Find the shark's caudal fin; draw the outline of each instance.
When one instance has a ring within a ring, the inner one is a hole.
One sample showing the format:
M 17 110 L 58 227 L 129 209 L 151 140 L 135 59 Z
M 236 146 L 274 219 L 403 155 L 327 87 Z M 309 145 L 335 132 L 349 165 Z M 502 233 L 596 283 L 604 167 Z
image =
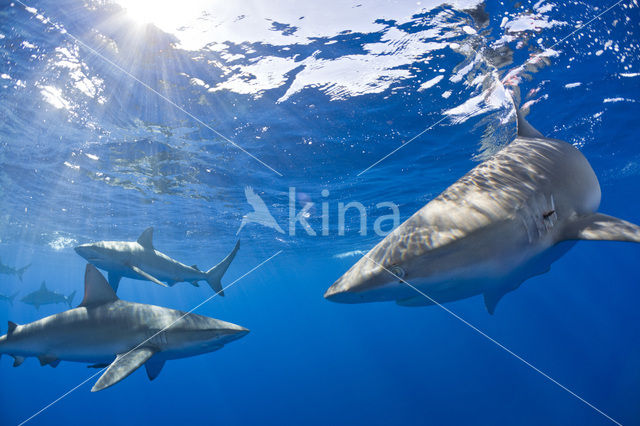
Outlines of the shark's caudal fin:
M 17 292 L 15 293 L 8 298 L 8 300 L 11 306 L 13 306 L 13 303 L 15 299 L 19 293 L 20 292 Z
M 240 241 L 238 240 L 234 248 L 228 256 L 217 265 L 206 272 L 206 280 L 213 290 L 217 292 L 220 296 L 224 296 L 224 292 L 221 283 L 221 279 L 227 270 L 229 266 L 233 260 L 240 246 Z
M 75 289 L 69 296 L 65 298 L 66 302 L 71 309 L 72 307 L 72 303 L 76 293 Z
M 23 275 L 26 270 L 32 265 L 30 264 L 21 268 L 16 271 L 16 274 L 21 282 L 23 281 Z
M 91 264 L 87 264 L 85 272 L 85 281 L 84 298 L 79 306 L 83 307 L 111 302 L 118 300 L 118 298 L 112 288 L 101 273 Z
M 599 213 L 595 213 L 585 216 L 579 217 L 572 221 L 565 229 L 563 233 L 563 239 L 568 240 L 602 240 L 619 241 L 640 242 L 640 227 L 632 223 L 614 217 Z

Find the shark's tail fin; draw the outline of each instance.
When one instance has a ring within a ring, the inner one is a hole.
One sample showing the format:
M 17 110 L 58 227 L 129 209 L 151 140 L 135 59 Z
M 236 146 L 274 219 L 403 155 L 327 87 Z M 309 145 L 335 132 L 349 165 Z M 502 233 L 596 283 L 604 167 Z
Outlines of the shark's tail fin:
M 69 296 L 65 298 L 66 302 L 71 309 L 72 307 L 72 303 L 76 293 L 75 289 Z
M 238 240 L 234 248 L 228 256 L 224 259 L 217 265 L 206 272 L 206 280 L 213 290 L 217 292 L 220 296 L 224 296 L 224 292 L 221 283 L 221 279 L 227 270 L 229 266 L 233 260 L 240 246 L 240 241 Z
M 21 268 L 19 268 L 16 272 L 16 274 L 21 282 L 22 282 L 24 272 L 32 265 L 30 264 L 29 264 Z
M 8 298 L 8 300 L 11 306 L 13 306 L 13 303 L 16 297 L 19 293 L 20 292 L 17 292 L 15 293 Z

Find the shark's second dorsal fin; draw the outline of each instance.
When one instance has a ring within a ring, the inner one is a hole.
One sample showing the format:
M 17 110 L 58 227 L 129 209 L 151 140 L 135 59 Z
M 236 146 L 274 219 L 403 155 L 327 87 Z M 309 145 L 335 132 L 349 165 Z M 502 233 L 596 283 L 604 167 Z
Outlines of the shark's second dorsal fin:
M 532 138 L 545 138 L 542 134 L 530 124 L 528 122 L 524 117 L 524 115 L 520 109 L 516 107 L 517 123 L 517 132 L 518 136 Z
M 153 244 L 153 227 L 149 227 L 144 231 L 142 233 L 136 242 L 146 249 L 150 249 L 152 250 L 154 249 Z
M 84 307 L 92 305 L 97 305 L 118 300 L 116 294 L 111 286 L 100 272 L 91 264 L 87 264 L 85 272 L 85 284 L 84 297 L 80 306 Z

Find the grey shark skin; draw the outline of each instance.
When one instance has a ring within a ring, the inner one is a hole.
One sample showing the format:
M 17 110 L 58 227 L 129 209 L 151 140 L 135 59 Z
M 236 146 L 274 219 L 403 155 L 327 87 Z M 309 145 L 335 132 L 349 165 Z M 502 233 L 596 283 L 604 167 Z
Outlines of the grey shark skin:
M 108 272 L 108 279 L 114 290 L 117 291 L 121 277 L 126 277 L 139 280 L 148 280 L 165 287 L 164 281 L 171 287 L 178 282 L 188 282 L 197 287 L 199 280 L 206 280 L 213 290 L 224 297 L 221 279 L 239 249 L 239 240 L 229 255 L 217 265 L 205 272 L 198 269 L 196 265 L 190 266 L 185 265 L 156 250 L 153 245 L 153 227 L 145 230 L 136 242 L 116 241 L 102 241 L 78 246 L 74 250 L 89 262 Z
M 393 301 L 402 306 L 422 306 L 454 301 L 482 294 L 488 311 L 492 314 L 499 300 L 530 277 L 543 273 L 578 240 L 610 240 L 640 242 L 640 227 L 617 218 L 597 213 L 601 196 L 598 180 L 587 160 L 578 149 L 566 142 L 545 138 L 518 113 L 518 135 L 515 140 L 492 157 L 474 168 L 394 230 L 354 265 L 326 291 L 325 298 L 335 302 L 350 303 Z M 420 294 L 401 280 L 405 280 L 430 298 Z
M 0 301 L 3 300 L 10 304 L 12 307 L 13 305 L 13 303 L 16 297 L 19 293 L 20 292 L 17 292 L 10 296 L 0 294 Z
M 63 295 L 49 290 L 46 286 L 44 280 L 38 290 L 28 294 L 20 300 L 24 303 L 32 305 L 38 310 L 42 305 L 65 303 L 71 308 L 76 292 L 74 291 L 68 296 Z
M 21 282 L 22 282 L 22 278 L 24 273 L 31 265 L 31 264 L 25 266 L 21 268 L 16 268 L 3 264 L 0 260 L 0 274 L 10 275 L 14 275 L 18 277 Z
M 57 366 L 60 361 L 67 361 L 93 363 L 93 367 L 109 366 L 91 390 L 99 391 L 115 384 L 144 364 L 150 380 L 156 379 L 166 360 L 189 357 L 214 351 L 247 334 L 248 330 L 238 325 L 199 315 L 156 306 L 129 302 L 120 300 L 100 272 L 92 264 L 86 266 L 84 299 L 78 307 L 22 326 L 9 322 L 9 332 L 0 338 L 0 354 L 9 354 L 15 358 L 14 366 L 20 366 L 26 357 L 38 357 L 41 365 Z

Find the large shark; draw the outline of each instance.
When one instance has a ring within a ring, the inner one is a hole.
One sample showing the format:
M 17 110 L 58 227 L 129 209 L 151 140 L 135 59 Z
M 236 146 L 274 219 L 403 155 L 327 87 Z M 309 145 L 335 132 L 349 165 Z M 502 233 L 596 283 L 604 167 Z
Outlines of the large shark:
M 335 302 L 352 303 L 395 300 L 397 304 L 405 306 L 420 306 L 453 301 L 482 294 L 488 311 L 493 313 L 500 299 L 530 277 L 542 274 L 578 240 L 610 240 L 640 242 L 640 227 L 626 221 L 597 212 L 601 197 L 601 190 L 595 174 L 587 160 L 577 148 L 563 141 L 546 138 L 526 121 L 518 110 L 518 136 L 508 145 L 489 159 L 474 168 L 394 230 L 356 263 L 326 291 L 325 298 Z
M 8 334 L 0 337 L 0 354 L 9 354 L 14 357 L 14 366 L 20 366 L 26 357 L 38 357 L 41 365 L 57 366 L 61 360 L 67 361 L 93 363 L 93 367 L 108 367 L 91 390 L 98 391 L 116 384 L 144 364 L 150 381 L 156 378 L 167 360 L 189 357 L 214 351 L 247 334 L 247 329 L 234 324 L 199 315 L 156 306 L 129 302 L 120 300 L 100 272 L 92 264 L 86 266 L 84 297 L 82 303 L 76 308 L 23 325 L 9 322 Z
M 25 271 L 31 266 L 30 264 L 25 266 L 21 268 L 16 268 L 3 264 L 0 260 L 0 274 L 10 275 L 14 275 L 18 277 L 21 282 L 22 278 Z
M 73 291 L 68 297 L 52 291 L 47 288 L 45 282 L 43 281 L 39 289 L 26 295 L 20 300 L 24 303 L 33 305 L 37 310 L 43 305 L 51 304 L 66 303 L 71 308 L 76 291 Z
M 179 282 L 186 281 L 197 287 L 200 280 L 206 280 L 213 290 L 224 296 L 221 279 L 235 256 L 239 248 L 239 240 L 229 255 L 217 265 L 205 272 L 200 270 L 196 265 L 190 266 L 185 265 L 156 250 L 153 245 L 153 227 L 145 229 L 136 242 L 116 241 L 103 241 L 80 245 L 74 249 L 77 253 L 91 263 L 108 272 L 108 279 L 114 290 L 117 291 L 121 277 L 127 277 L 140 280 L 148 280 L 165 287 L 165 281 L 170 287 Z

